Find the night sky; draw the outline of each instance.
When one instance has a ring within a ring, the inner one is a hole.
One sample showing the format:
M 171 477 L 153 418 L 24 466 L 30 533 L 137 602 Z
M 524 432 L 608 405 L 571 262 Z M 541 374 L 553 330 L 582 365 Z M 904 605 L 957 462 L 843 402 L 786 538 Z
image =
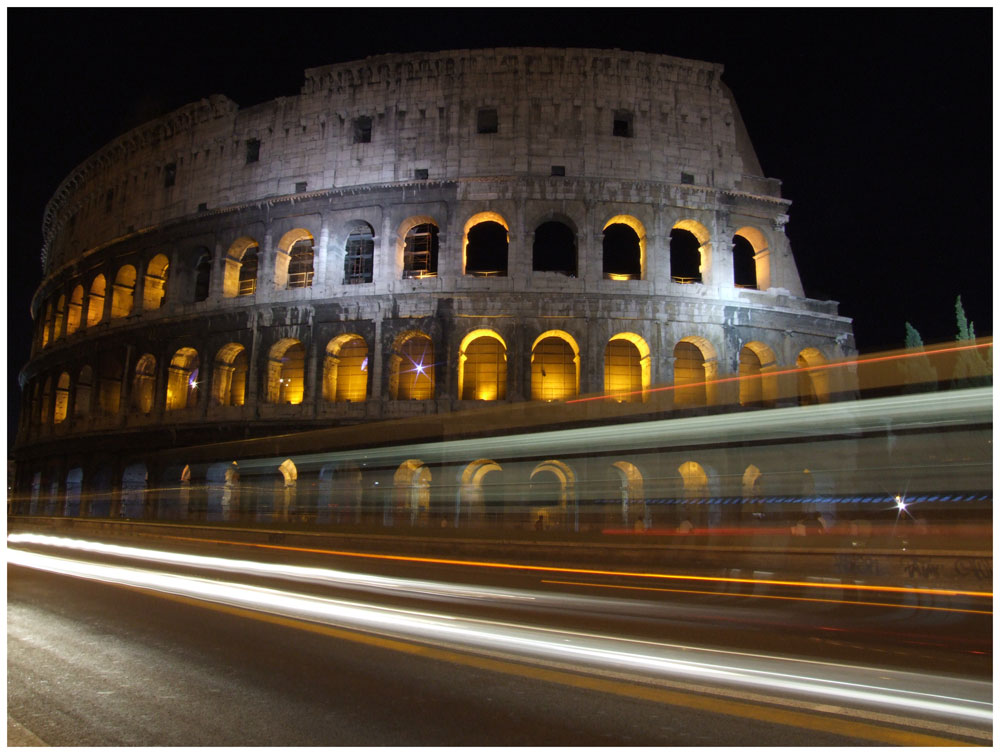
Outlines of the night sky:
M 299 93 L 305 68 L 386 53 L 512 46 L 621 48 L 722 63 L 765 174 L 783 181 L 782 195 L 793 201 L 787 230 L 807 296 L 840 301 L 840 314 L 853 318 L 857 345 L 862 353 L 903 346 L 905 320 L 914 324 L 927 344 L 955 338 L 954 299 L 960 293 L 977 335 L 992 335 L 992 9 L 951 10 L 651 9 L 613 11 L 572 9 L 474 11 L 453 9 L 315 10 L 77 10 L 24 8 L 7 10 L 8 70 L 8 440 L 12 443 L 19 401 L 17 375 L 30 352 L 30 299 L 41 278 L 41 222 L 45 204 L 68 173 L 106 143 L 139 124 L 214 93 L 225 94 L 243 107 Z

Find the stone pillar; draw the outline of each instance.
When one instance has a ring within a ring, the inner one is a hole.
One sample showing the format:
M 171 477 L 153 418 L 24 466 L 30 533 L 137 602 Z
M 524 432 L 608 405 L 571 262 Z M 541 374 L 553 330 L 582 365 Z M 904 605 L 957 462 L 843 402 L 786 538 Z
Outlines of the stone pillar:
M 329 296 L 328 281 L 338 282 L 335 277 L 331 278 L 328 269 L 330 258 L 329 247 L 330 241 L 329 222 L 327 216 L 322 217 L 319 236 L 314 245 L 313 270 L 314 268 L 313 288 L 319 291 L 323 297 Z

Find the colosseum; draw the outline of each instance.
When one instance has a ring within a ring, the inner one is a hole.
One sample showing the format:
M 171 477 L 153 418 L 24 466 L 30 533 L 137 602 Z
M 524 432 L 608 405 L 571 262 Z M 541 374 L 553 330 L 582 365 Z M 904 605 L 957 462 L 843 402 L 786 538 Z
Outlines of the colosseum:
M 836 303 L 806 298 L 785 231 L 790 203 L 763 173 L 719 64 L 620 50 L 516 48 L 391 55 L 309 69 L 299 94 L 244 108 L 217 94 L 127 132 L 81 163 L 60 185 L 43 214 L 42 281 L 33 300 L 35 344 L 21 377 L 24 399 L 15 456 L 24 512 L 100 516 L 203 516 L 212 505 L 170 492 L 200 482 L 223 489 L 251 468 L 234 449 L 257 438 L 272 438 L 274 453 L 284 453 L 279 439 L 319 430 L 466 412 L 487 403 L 538 406 L 601 393 L 641 405 L 657 386 L 670 386 L 673 409 L 698 408 L 720 401 L 711 380 L 729 375 L 759 375 L 842 359 L 855 353 L 850 320 L 838 315 Z M 310 482 L 330 491 L 328 470 L 298 468 L 292 455 L 280 470 L 283 490 Z M 434 485 L 445 475 L 408 460 L 383 484 Z M 778 402 L 776 386 L 761 378 L 737 403 Z M 805 377 L 806 398 L 822 402 L 830 385 Z M 349 482 L 357 503 L 371 485 L 356 468 Z M 501 467 L 484 461 L 459 473 L 478 480 Z M 555 460 L 543 471 L 565 483 L 569 468 Z M 633 465 L 617 467 L 634 483 Z

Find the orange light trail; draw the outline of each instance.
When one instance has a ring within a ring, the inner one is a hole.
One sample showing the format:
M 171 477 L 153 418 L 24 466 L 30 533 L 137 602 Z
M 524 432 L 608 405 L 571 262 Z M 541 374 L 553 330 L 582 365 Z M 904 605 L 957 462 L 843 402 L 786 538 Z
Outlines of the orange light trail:
M 734 593 L 723 593 L 700 590 L 670 589 L 659 587 L 630 586 L 601 583 L 564 581 L 554 580 L 542 580 L 542 583 L 561 585 L 596 587 L 615 589 L 677 593 L 705 595 L 723 597 L 736 597 L 836 604 L 866 607 L 886 607 L 987 615 L 992 615 L 993 611 L 965 609 L 877 602 L 864 602 L 853 600 L 841 600 L 829 599 Z
M 880 592 L 992 598 L 993 593 L 961 590 L 918 588 L 860 584 L 836 584 L 802 581 L 741 578 L 617 571 L 518 564 L 368 553 L 256 543 L 251 543 L 190 537 L 169 536 L 163 538 L 192 542 L 231 545 L 336 556 L 408 562 L 539 572 L 548 572 L 638 578 L 721 583 L 733 583 L 849 590 L 861 592 Z
M 912 358 L 923 357 L 991 347 L 993 341 L 966 346 L 957 346 L 913 353 L 896 354 L 794 368 L 750 375 L 736 376 L 679 385 L 664 386 L 629 392 L 592 396 L 567 400 L 566 404 L 605 400 L 614 400 L 625 396 L 645 394 L 736 382 L 757 379 L 769 379 L 779 376 L 821 370 L 847 367 Z

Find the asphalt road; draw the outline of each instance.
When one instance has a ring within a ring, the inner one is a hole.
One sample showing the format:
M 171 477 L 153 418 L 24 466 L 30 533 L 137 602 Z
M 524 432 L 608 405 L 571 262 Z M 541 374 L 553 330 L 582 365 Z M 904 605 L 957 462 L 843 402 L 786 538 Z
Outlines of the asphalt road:
M 206 579 L 209 585 L 236 582 L 311 599 L 374 606 L 388 617 L 381 627 L 303 613 L 301 607 L 248 608 L 241 596 L 195 599 L 172 586 L 136 588 L 8 565 L 8 732 L 11 743 L 32 736 L 48 745 L 229 745 L 233 746 L 306 745 L 624 745 L 826 745 L 915 744 L 932 735 L 936 741 L 989 741 L 961 735 L 976 726 L 941 716 L 936 729 L 905 723 L 920 711 L 857 703 L 868 714 L 860 720 L 812 691 L 783 694 L 781 684 L 764 687 L 702 677 L 656 678 L 644 669 L 592 665 L 588 654 L 557 658 L 548 644 L 539 649 L 539 626 L 549 632 L 547 640 L 598 656 L 637 647 L 697 658 L 704 667 L 720 667 L 727 656 L 756 678 L 820 675 L 834 687 L 868 677 L 925 694 L 942 688 L 945 668 L 957 694 L 991 693 L 991 616 L 974 613 L 800 600 L 708 595 L 699 590 L 654 593 L 617 578 L 617 586 L 578 586 L 599 580 L 531 573 L 470 573 L 467 568 L 325 558 L 323 565 L 396 577 L 397 582 L 328 583 L 181 566 L 143 566 Z M 228 557 L 282 562 L 288 553 L 227 551 Z M 459 637 L 459 630 L 492 630 L 491 639 Z M 91 562 L 126 564 L 120 558 L 90 555 Z M 428 620 L 426 633 L 410 620 Z

